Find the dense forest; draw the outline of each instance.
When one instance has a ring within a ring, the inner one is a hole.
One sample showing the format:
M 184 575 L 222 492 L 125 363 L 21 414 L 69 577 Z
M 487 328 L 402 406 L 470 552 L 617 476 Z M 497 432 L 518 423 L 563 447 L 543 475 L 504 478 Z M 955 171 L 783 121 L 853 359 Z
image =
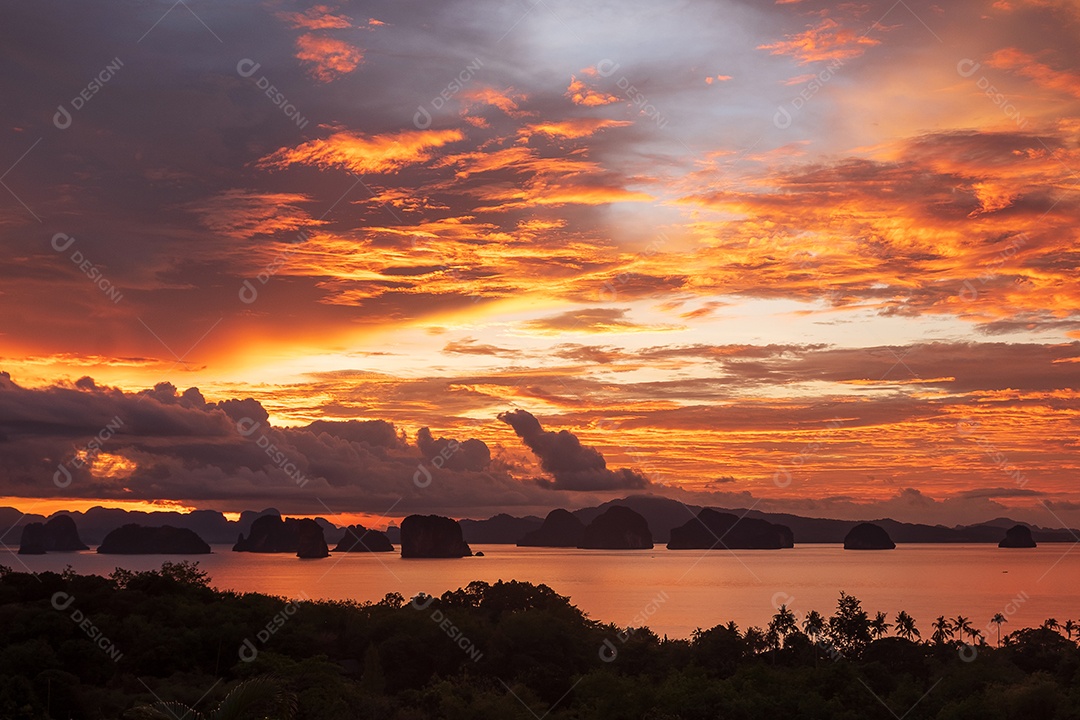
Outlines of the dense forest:
M 797 617 L 782 605 L 766 627 L 741 629 L 732 624 L 696 631 L 691 639 L 662 639 L 646 628 L 622 628 L 594 621 L 546 586 L 515 582 L 475 583 L 437 598 L 388 595 L 379 603 L 317 602 L 215 590 L 196 563 L 167 563 L 157 572 L 116 571 L 108 577 L 50 573 L 28 574 L 0 566 L 0 717 L 12 720 L 130 718 L 178 720 L 262 718 L 408 720 L 426 718 L 681 719 L 820 718 L 945 719 L 1080 718 L 1080 658 L 1073 621 L 1008 631 L 1007 617 L 997 616 L 980 631 L 973 619 L 940 617 L 924 630 L 903 610 L 894 617 L 866 612 L 857 598 L 843 593 L 831 613 Z

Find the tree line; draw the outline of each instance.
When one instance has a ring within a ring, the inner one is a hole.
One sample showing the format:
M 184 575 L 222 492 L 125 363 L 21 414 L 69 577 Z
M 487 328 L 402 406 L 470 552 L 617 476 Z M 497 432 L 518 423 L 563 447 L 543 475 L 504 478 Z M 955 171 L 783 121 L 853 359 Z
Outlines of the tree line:
M 799 617 L 782 604 L 765 627 L 740 628 L 733 623 L 697 630 L 685 640 L 661 637 L 646 627 L 622 627 L 594 620 L 548 586 L 519 582 L 476 582 L 437 597 L 389 594 L 378 602 L 315 601 L 217 590 L 196 563 L 166 563 L 158 571 L 134 572 L 119 569 L 107 577 L 62 572 L 31 574 L 0 567 L 0 717 L 13 720 L 85 719 L 174 720 L 272 718 L 418 720 L 422 718 L 681 719 L 823 718 L 942 719 L 1080 718 L 1080 661 L 1075 622 L 1050 619 L 1038 627 L 1000 631 L 1008 623 L 1004 613 L 985 626 L 997 630 L 992 640 L 967 617 L 937 617 L 924 635 L 908 612 L 869 614 L 856 597 L 843 592 L 829 615 L 812 610 Z

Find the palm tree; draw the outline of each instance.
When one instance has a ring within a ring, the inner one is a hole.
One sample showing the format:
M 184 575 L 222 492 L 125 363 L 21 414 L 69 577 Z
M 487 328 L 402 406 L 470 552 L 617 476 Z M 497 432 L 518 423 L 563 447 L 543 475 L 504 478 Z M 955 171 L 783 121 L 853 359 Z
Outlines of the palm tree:
M 1008 622 L 1007 618 L 1003 614 L 999 612 L 997 613 L 991 618 L 990 623 L 995 624 L 997 632 L 997 646 L 1000 647 L 1000 628 L 1002 624 Z
M 970 620 L 959 614 L 952 622 L 952 626 L 958 637 L 962 641 L 964 636 L 970 633 L 971 629 Z
M 877 639 L 886 635 L 891 625 L 887 621 L 887 615 L 883 612 L 879 611 L 869 625 L 871 634 L 874 639 Z
M 789 635 L 798 630 L 798 627 L 795 615 L 783 604 L 782 604 L 770 622 L 768 629 L 775 634 L 780 641 L 786 640 Z
M 1070 619 L 1063 622 L 1062 628 L 1066 633 L 1067 639 L 1071 640 L 1073 632 L 1078 629 L 1077 623 Z
M 916 628 L 914 618 L 905 612 L 907 611 L 900 611 L 895 618 L 896 629 L 897 635 L 910 641 L 915 637 L 921 637 L 921 632 Z
M 815 610 L 810 610 L 806 615 L 803 625 L 803 631 L 811 640 L 814 644 L 814 658 L 815 668 L 818 664 L 818 650 L 820 642 L 819 639 L 824 632 L 826 626 L 826 622 L 823 616 Z
M 939 616 L 932 624 L 934 632 L 931 638 L 935 644 L 942 645 L 952 639 L 954 631 L 951 622 L 944 616 Z
M 256 710 L 264 709 L 272 704 L 277 712 L 273 716 L 287 720 L 293 717 L 296 710 L 295 698 L 290 694 L 284 692 L 276 677 L 269 675 L 264 675 L 241 682 L 207 715 L 178 702 L 158 702 L 151 705 L 141 705 L 131 710 L 127 716 L 137 720 L 175 720 L 179 718 L 194 720 L 253 720 L 266 715 Z
M 1055 618 L 1047 618 L 1041 626 L 1045 629 L 1056 631 L 1062 627 Z
M 806 635 L 816 642 L 817 638 L 822 634 L 825 628 L 825 620 L 823 616 L 815 610 L 810 610 L 806 615 L 803 625 L 803 630 Z

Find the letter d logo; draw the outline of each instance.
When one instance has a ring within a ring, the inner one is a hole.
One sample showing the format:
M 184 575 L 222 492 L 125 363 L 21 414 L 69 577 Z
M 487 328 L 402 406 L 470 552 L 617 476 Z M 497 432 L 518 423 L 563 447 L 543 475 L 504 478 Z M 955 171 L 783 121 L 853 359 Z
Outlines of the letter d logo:
M 434 596 L 421 594 L 413 598 L 410 603 L 413 608 L 417 610 L 426 610 L 435 600 Z
M 423 130 L 430 128 L 432 121 L 432 115 L 422 106 L 418 106 L 417 111 L 414 115 L 413 122 L 414 126 L 418 129 Z
M 414 474 L 413 479 L 414 484 L 419 488 L 426 488 L 432 484 L 432 475 L 425 465 L 419 464 L 417 470 Z
M 64 252 L 75 242 L 75 238 L 70 236 L 65 233 L 56 233 L 52 238 L 51 243 L 53 248 L 58 252 Z
M 62 463 L 54 473 L 53 480 L 54 483 L 58 488 L 63 489 L 67 488 L 72 483 L 72 475 Z
M 599 61 L 596 66 L 596 71 L 598 75 L 605 78 L 609 77 L 618 70 L 621 65 L 610 59 L 605 58 Z
M 788 111 L 782 106 L 778 106 L 778 110 L 774 115 L 773 122 L 776 127 L 782 130 L 790 127 L 792 123 L 792 117 Z
M 246 304 L 253 304 L 259 295 L 257 290 L 250 281 L 245 279 L 239 293 L 240 301 Z
M 53 123 L 55 127 L 61 130 L 65 130 L 71 126 L 72 122 L 72 117 L 69 111 L 61 103 L 58 107 L 58 111 L 54 114 Z
M 253 419 L 248 417 L 244 417 L 239 420 L 236 425 L 238 432 L 245 437 L 249 437 L 259 428 L 260 424 Z
M 71 606 L 75 598 L 67 593 L 61 591 L 53 594 L 51 602 L 53 606 L 56 610 L 65 610 Z
M 242 77 L 246 78 L 250 77 L 261 67 L 261 63 L 257 63 L 250 59 L 245 58 L 239 61 L 236 67 L 238 74 Z
M 238 651 L 239 659 L 244 662 L 251 662 L 256 659 L 258 652 L 255 646 L 249 639 L 245 638 L 242 643 Z
M 969 77 L 979 70 L 982 65 L 970 59 L 963 59 L 958 62 L 956 69 L 959 75 L 963 77 Z

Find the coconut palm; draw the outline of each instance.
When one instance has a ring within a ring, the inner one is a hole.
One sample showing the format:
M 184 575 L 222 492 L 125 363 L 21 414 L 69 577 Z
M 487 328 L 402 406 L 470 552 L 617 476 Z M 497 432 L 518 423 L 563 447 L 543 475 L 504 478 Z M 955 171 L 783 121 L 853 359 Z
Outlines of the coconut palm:
M 1008 622 L 1007 618 L 1000 612 L 997 613 L 991 618 L 990 623 L 995 624 L 997 632 L 997 646 L 1000 647 L 1000 629 L 1002 624 Z
M 825 618 L 815 610 L 810 610 L 807 613 L 803 623 L 803 631 L 811 640 L 814 644 L 814 658 L 815 668 L 818 664 L 818 648 L 820 644 L 820 639 L 825 630 L 826 624 Z
M 869 625 L 871 634 L 874 639 L 881 638 L 887 634 L 891 624 L 887 622 L 887 615 L 883 612 L 879 611 Z
M 806 615 L 803 625 L 803 630 L 806 635 L 816 642 L 818 638 L 824 631 L 826 623 L 824 618 L 817 610 L 810 610 Z
M 1062 629 L 1065 631 L 1067 639 L 1071 640 L 1073 632 L 1078 629 L 1077 623 L 1070 619 L 1067 619 L 1062 625 Z
M 787 637 L 798 630 L 798 625 L 795 615 L 782 603 L 769 624 L 769 630 L 774 631 L 781 641 L 786 640 Z
M 932 624 L 934 631 L 930 639 L 936 644 L 942 645 L 953 638 L 954 631 L 951 622 L 944 616 L 939 616 Z
M 125 716 L 138 720 L 175 720 L 180 717 L 186 720 L 252 720 L 266 716 L 264 712 L 256 712 L 272 705 L 276 711 L 273 716 L 285 720 L 292 718 L 296 710 L 295 698 L 283 690 L 276 677 L 265 675 L 241 682 L 207 715 L 179 702 L 159 702 L 135 707 Z
M 1042 627 L 1049 630 L 1057 631 L 1062 627 L 1055 618 L 1048 618 L 1043 622 Z
M 970 634 L 971 628 L 970 619 L 959 614 L 952 622 L 952 627 L 956 634 L 959 640 L 963 641 L 965 635 Z
M 895 618 L 896 629 L 897 635 L 910 641 L 915 637 L 921 637 L 920 631 L 916 628 L 914 618 L 904 611 L 900 611 Z

